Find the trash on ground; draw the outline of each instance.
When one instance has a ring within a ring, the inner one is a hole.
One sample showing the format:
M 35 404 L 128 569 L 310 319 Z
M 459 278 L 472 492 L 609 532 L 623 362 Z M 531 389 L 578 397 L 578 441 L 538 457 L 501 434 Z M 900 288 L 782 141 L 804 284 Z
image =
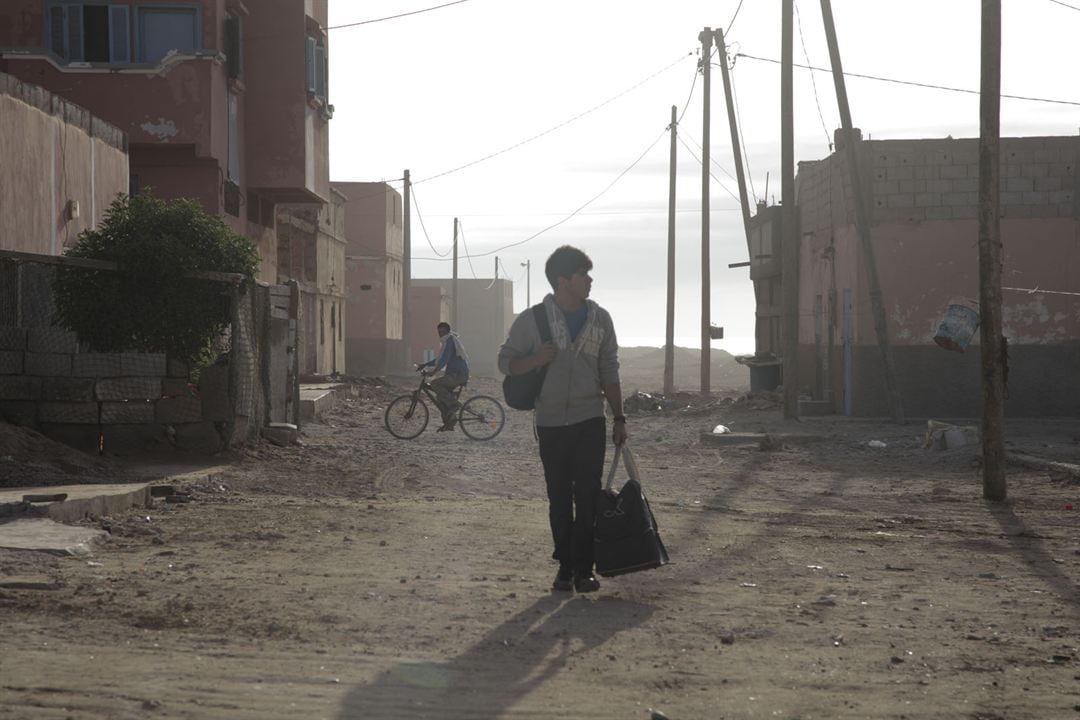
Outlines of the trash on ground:
M 868 446 L 872 448 L 881 449 L 888 447 L 883 441 L 877 440 L 872 440 L 868 442 Z
M 967 425 L 961 426 L 934 420 L 929 420 L 927 424 L 927 430 L 925 438 L 924 447 L 928 449 L 943 450 L 979 444 L 980 440 L 979 428 L 974 425 Z
M 721 424 L 714 427 L 711 434 L 727 434 L 731 432 L 730 428 Z

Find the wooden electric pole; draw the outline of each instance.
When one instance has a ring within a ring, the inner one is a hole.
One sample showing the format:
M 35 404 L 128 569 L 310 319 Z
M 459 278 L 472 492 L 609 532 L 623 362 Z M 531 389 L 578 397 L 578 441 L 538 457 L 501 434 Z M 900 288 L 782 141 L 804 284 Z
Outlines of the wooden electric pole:
M 979 168 L 979 230 L 980 346 L 983 394 L 982 427 L 983 497 L 992 501 L 1006 500 L 1004 433 L 1004 341 L 1002 333 L 1002 304 L 1001 293 L 1002 247 L 1000 229 L 1000 154 L 1001 0 L 982 0 L 980 119 Z
M 702 46 L 703 99 L 704 107 L 703 117 L 702 200 L 702 221 L 701 270 L 702 281 L 701 294 L 701 313 L 700 390 L 702 395 L 707 396 L 711 394 L 711 301 L 710 275 L 710 172 L 710 154 L 711 52 L 714 36 L 711 28 L 705 27 L 699 36 Z
M 793 0 L 782 0 L 781 99 L 782 136 L 781 140 L 782 266 L 782 363 L 784 398 L 784 417 L 788 419 L 798 418 L 798 396 L 799 272 L 799 232 L 795 193 L 793 86 Z
M 402 302 L 402 336 L 403 346 L 400 358 L 405 369 L 410 371 L 412 362 L 411 351 L 411 304 L 410 300 L 411 286 L 411 191 L 410 170 L 404 170 L 403 209 Z
M 664 383 L 664 394 L 669 397 L 674 391 L 674 332 L 675 310 L 675 238 L 676 216 L 676 172 L 677 154 L 676 150 L 677 130 L 677 107 L 673 105 L 671 109 L 671 122 L 669 126 L 670 138 L 669 199 L 668 208 L 667 267 L 667 289 Z
M 458 331 L 458 219 L 455 216 L 453 226 L 453 250 L 452 273 L 452 293 L 451 324 L 454 330 Z
M 897 382 L 889 338 L 883 296 L 879 281 L 869 219 L 859 169 L 856 138 L 854 132 L 830 0 L 821 0 L 822 9 L 842 127 L 844 151 L 847 161 L 855 207 L 855 224 L 867 280 L 874 326 L 884 370 L 885 381 L 890 401 L 890 413 L 894 421 L 903 423 L 904 415 L 902 400 Z
M 526 277 L 527 297 L 526 308 L 531 307 L 531 259 L 526 261 L 520 265 L 526 268 Z
M 716 41 L 718 49 L 733 151 L 733 158 L 736 168 L 736 178 L 738 183 L 743 221 L 748 250 L 750 254 L 750 209 L 743 161 L 739 138 L 739 133 L 733 100 L 725 41 L 722 30 L 716 29 Z

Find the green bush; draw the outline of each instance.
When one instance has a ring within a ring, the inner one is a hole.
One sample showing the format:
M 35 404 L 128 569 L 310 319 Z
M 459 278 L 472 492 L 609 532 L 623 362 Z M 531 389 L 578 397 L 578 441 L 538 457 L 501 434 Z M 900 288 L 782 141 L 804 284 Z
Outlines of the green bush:
M 136 351 L 161 352 L 184 362 L 204 362 L 214 340 L 221 334 L 228 322 L 228 291 L 224 283 L 190 278 L 191 273 L 202 271 L 243 273 L 250 284 L 258 265 L 258 252 L 248 239 L 233 232 L 219 216 L 207 214 L 195 200 L 163 201 L 145 192 L 133 197 L 120 196 L 112 203 L 98 228 L 81 233 L 75 246 L 66 251 L 65 256 L 116 262 L 119 272 L 60 266 L 54 276 L 53 287 L 58 320 L 96 352 Z

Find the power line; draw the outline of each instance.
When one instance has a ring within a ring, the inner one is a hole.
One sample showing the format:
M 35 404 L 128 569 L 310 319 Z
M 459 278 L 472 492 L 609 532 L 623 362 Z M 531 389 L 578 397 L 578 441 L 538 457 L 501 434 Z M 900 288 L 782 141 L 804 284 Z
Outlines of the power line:
M 498 156 L 534 141 L 579 119 L 611 103 L 665 72 L 688 56 L 693 55 L 693 51 L 684 55 L 680 55 L 678 59 L 630 87 L 602 102 L 548 129 L 512 145 L 465 164 L 413 182 L 413 186 L 457 172 Z
M 693 96 L 699 71 L 700 65 L 695 66 L 691 87 L 683 108 L 677 119 L 677 125 L 681 123 L 686 111 Z
M 746 166 L 746 173 L 749 180 L 752 195 L 756 204 L 758 201 L 754 184 L 745 138 L 745 134 L 742 130 L 744 127 L 742 120 L 737 96 L 734 67 L 733 63 L 730 74 L 733 99 L 738 126 L 740 130 L 739 134 L 741 143 L 743 148 L 743 159 Z
M 522 245 L 565 223 L 608 192 L 627 174 L 636 167 L 668 132 L 666 127 L 631 164 L 621 172 L 602 190 L 565 217 L 522 240 L 508 244 L 487 252 L 476 254 L 475 257 L 482 257 L 489 256 L 510 248 Z M 412 258 L 415 260 L 445 261 L 445 258 Z
M 811 73 L 811 81 L 816 105 L 822 127 L 830 153 L 833 149 L 833 143 L 832 138 L 825 121 L 822 110 L 815 75 Z M 801 44 L 808 65 L 810 64 L 810 60 L 801 22 L 801 15 L 797 0 L 793 2 Z
M 924 83 L 849 72 L 843 72 L 846 76 L 904 85 L 919 87 L 979 96 L 981 91 L 937 85 Z M 1080 107 L 1080 102 L 1064 100 L 1005 94 L 1001 94 L 1001 98 L 1075 106 Z M 780 65 L 780 61 L 773 59 L 760 57 L 739 52 L 736 57 L 743 57 L 750 59 Z M 820 72 L 833 72 L 829 69 L 806 65 L 794 64 L 795 67 Z
M 738 202 L 741 203 L 741 199 L 736 195 L 713 174 L 711 170 L 708 170 L 710 177 L 723 189 Z M 699 164 L 703 166 L 703 162 L 685 142 L 682 135 L 676 137 L 683 146 Z M 700 143 L 697 147 L 701 148 Z
M 496 213 L 448 214 L 433 214 L 432 217 L 524 217 L 563 216 L 566 212 L 545 212 L 541 213 Z M 666 215 L 669 211 L 665 208 L 634 210 L 621 210 L 585 212 L 579 213 L 580 216 L 610 216 L 662 214 Z M 711 208 L 711 212 L 742 212 L 737 208 Z M 677 213 L 699 213 L 701 208 L 685 208 L 676 210 Z
M 470 271 L 474 279 L 478 279 L 471 260 L 471 256 L 468 250 L 463 226 L 459 219 L 458 224 L 459 232 L 461 236 L 464 253 L 469 265 Z
M 730 33 L 731 29 L 735 22 L 737 18 L 743 4 L 743 0 L 740 0 L 738 4 L 731 20 L 728 25 L 724 35 L 726 38 Z
M 710 155 L 710 162 L 714 165 L 731 179 L 737 181 L 736 177 Z M 704 154 L 704 149 L 701 144 L 694 137 L 687 134 L 686 137 L 690 139 L 702 154 Z
M 1066 3 L 1059 0 L 1048 0 L 1053 3 L 1072 10 L 1080 12 L 1080 8 Z
M 333 30 L 352 27 L 380 22 L 423 13 L 466 2 L 469 0 L 455 0 L 451 2 L 410 12 L 363 21 L 352 23 L 328 27 L 327 30 Z
M 417 198 L 414 189 L 411 198 L 412 204 L 416 211 L 418 217 L 426 240 L 429 246 L 436 255 L 440 257 L 446 257 L 451 252 L 440 253 L 435 247 L 430 239 L 428 232 L 418 205 Z

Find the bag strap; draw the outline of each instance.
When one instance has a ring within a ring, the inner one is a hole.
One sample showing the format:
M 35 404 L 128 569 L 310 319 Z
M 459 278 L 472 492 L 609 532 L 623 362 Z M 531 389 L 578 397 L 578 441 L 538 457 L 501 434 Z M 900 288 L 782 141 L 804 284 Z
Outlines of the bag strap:
M 533 316 L 540 334 L 541 343 L 548 343 L 552 341 L 552 334 L 548 315 L 545 307 L 542 302 L 532 307 Z M 543 365 L 537 372 L 540 382 L 540 389 L 537 394 L 542 390 L 546 375 L 548 365 Z
M 610 490 L 613 484 L 615 476 L 625 445 L 625 443 L 616 446 L 615 452 L 611 467 L 609 471 L 605 487 L 605 491 Z

